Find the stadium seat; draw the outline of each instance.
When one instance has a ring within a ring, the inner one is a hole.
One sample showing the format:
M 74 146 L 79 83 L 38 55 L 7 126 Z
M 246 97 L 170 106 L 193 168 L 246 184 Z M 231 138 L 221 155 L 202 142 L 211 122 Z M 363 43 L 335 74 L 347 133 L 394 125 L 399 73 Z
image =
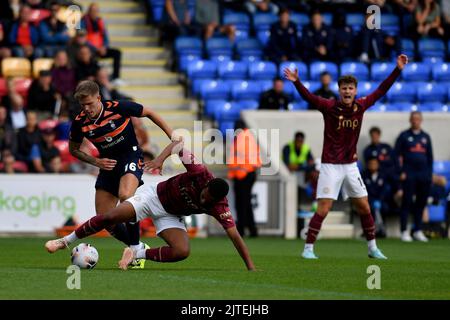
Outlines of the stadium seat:
M 38 78 L 40 71 L 45 70 L 50 70 L 52 67 L 53 63 L 53 59 L 49 58 L 38 58 L 40 59 L 35 59 L 32 64 L 33 76 L 34 78 Z
M 150 3 L 152 13 L 153 21 L 158 23 L 162 21 L 163 16 L 165 8 L 165 0 L 148 0 Z
M 278 21 L 278 17 L 275 14 L 271 13 L 255 13 L 253 17 L 253 26 L 256 31 L 270 30 L 271 25 L 276 22 Z
M 215 79 L 210 79 L 201 78 L 197 79 L 193 79 L 191 82 L 191 91 L 194 97 L 200 97 L 201 89 L 203 85 L 204 84 L 210 82 L 215 81 Z
M 201 60 L 201 58 L 199 55 L 189 54 L 185 54 L 187 55 L 182 55 L 178 57 L 178 67 L 180 71 L 184 73 L 187 71 L 187 67 L 190 62 L 195 61 Z
M 244 110 L 254 110 L 258 109 L 259 105 L 259 101 L 255 100 L 244 100 L 240 101 L 237 101 L 238 106 L 241 111 Z
M 308 68 L 306 64 L 302 62 L 298 61 L 285 61 L 280 64 L 279 69 L 279 77 L 283 79 L 284 79 L 284 70 L 285 68 L 289 68 L 291 70 L 298 69 L 299 76 L 302 81 L 304 80 L 308 80 L 309 79 L 308 72 Z
M 202 56 L 203 48 L 202 50 L 203 46 L 201 39 L 196 37 L 185 37 L 184 36 L 176 38 L 175 43 L 175 51 L 176 51 L 178 55 L 190 55 L 188 54 L 194 55 L 200 57 Z
M 43 20 L 47 18 L 51 15 L 51 12 L 49 10 L 43 9 L 32 9 L 29 16 L 30 22 L 36 25 L 36 26 Z
M 404 38 L 406 39 L 401 39 L 401 44 L 402 52 L 408 56 L 412 60 L 414 59 L 415 53 L 415 45 L 413 40 Z
M 7 95 L 7 82 L 5 78 L 0 78 L 0 98 L 6 95 Z
M 424 63 L 418 63 L 414 62 L 412 63 L 408 63 L 404 68 L 402 72 L 402 78 L 406 81 L 429 81 L 430 79 L 430 75 L 431 71 L 429 65 L 428 65 Z
M 346 25 L 350 26 L 353 30 L 356 33 L 360 31 L 365 22 L 365 17 L 363 14 L 357 13 L 349 13 L 348 15 L 347 13 L 345 17 L 346 21 Z
M 398 106 L 394 104 L 386 104 L 381 102 L 377 102 L 375 105 L 371 106 L 368 110 L 370 112 L 398 112 L 402 110 L 398 109 Z
M 450 161 L 434 161 L 433 164 L 433 172 L 436 174 L 445 176 L 448 179 L 450 179 Z
M 438 83 L 429 83 L 425 86 L 422 86 L 417 88 L 417 94 L 419 102 L 423 103 L 426 102 L 445 102 L 447 99 L 447 88 L 444 84 Z
M 210 117 L 214 118 L 215 116 L 216 110 L 222 108 L 224 104 L 228 102 L 229 101 L 223 100 L 206 100 L 204 106 L 204 114 Z
M 381 81 L 387 78 L 388 76 L 396 66 L 396 63 L 376 62 L 371 64 L 371 80 L 374 81 Z
M 445 57 L 445 45 L 443 41 L 442 40 L 434 39 L 419 39 L 418 42 L 418 53 L 419 51 L 421 57 L 423 58 L 428 57 L 438 57 L 442 58 Z
M 390 108 L 404 112 L 420 111 L 419 106 L 417 104 L 405 101 L 400 101 L 402 102 L 389 103 Z
M 212 81 L 208 81 L 201 84 L 200 93 L 201 98 L 205 100 L 211 100 L 209 99 L 220 100 L 227 100 L 229 97 L 230 93 L 230 89 L 229 84 L 225 82 L 220 80 L 216 80 Z
M 423 109 L 428 110 L 434 112 L 449 112 L 448 105 L 440 103 L 441 102 L 427 102 L 429 103 L 424 103 L 420 105 L 422 110 Z
M 318 89 L 319 89 L 321 85 L 320 82 L 316 81 L 302 81 L 302 84 L 312 93 Z M 303 99 L 300 95 L 295 87 L 294 88 L 293 93 L 293 97 L 295 101 L 302 101 Z M 292 83 L 291 85 L 293 86 Z
M 240 12 L 228 12 L 223 15 L 223 24 L 227 25 L 228 24 L 234 25 L 238 31 L 246 31 L 248 34 L 248 32 L 250 28 L 250 19 L 248 15 L 244 13 Z
M 261 30 L 257 32 L 257 37 L 260 42 L 263 46 L 266 46 L 269 40 L 270 36 L 270 30 Z
M 309 109 L 308 108 L 308 103 L 306 101 L 302 100 L 300 101 L 296 101 L 288 105 L 288 109 L 292 111 L 305 110 Z
M 197 61 L 193 61 L 188 64 L 187 70 L 187 74 L 188 76 L 191 80 L 201 78 L 214 78 L 216 75 L 217 66 L 216 62 L 204 60 L 199 60 Z
M 429 205 L 427 206 L 428 210 L 428 219 L 430 223 L 446 222 L 447 220 L 446 209 L 446 205 L 442 203 L 441 204 L 435 205 Z
M 59 151 L 62 163 L 69 164 L 77 161 L 77 159 L 71 155 L 70 151 L 69 150 L 69 141 L 67 140 L 56 140 L 55 142 L 54 140 L 54 145 Z
M 333 21 L 333 13 L 327 12 L 323 13 L 321 13 L 322 19 L 324 24 L 328 25 L 326 26 L 331 26 Z
M 416 99 L 417 91 L 415 86 L 407 83 L 397 82 L 388 90 L 387 94 L 387 98 L 389 102 L 389 103 L 400 102 L 412 102 L 416 101 Z
M 340 65 L 340 73 L 341 75 L 350 74 L 354 76 L 359 80 L 368 80 L 369 78 L 369 70 L 367 66 L 363 63 L 357 62 L 345 62 Z
M 228 102 L 221 106 L 217 109 L 214 111 L 216 112 L 215 117 L 219 122 L 222 121 L 233 121 L 237 120 L 240 116 L 240 112 L 241 110 L 239 105 L 235 102 Z
M 28 92 L 30 87 L 32 83 L 32 79 L 28 78 L 15 78 L 14 81 L 15 90 L 16 90 L 18 94 L 19 94 L 26 99 L 27 95 L 28 97 Z
M 241 60 L 244 60 L 246 56 L 247 57 L 251 56 L 256 57 L 261 57 L 263 53 L 263 49 L 261 44 L 259 40 L 255 38 L 247 38 L 249 39 L 244 39 L 236 40 L 236 46 L 235 46 L 237 54 L 238 54 Z
M 257 81 L 241 81 L 240 83 L 236 83 L 232 86 L 231 91 L 233 101 L 234 100 L 259 100 L 260 95 L 263 90 L 262 89 L 260 85 Z
M 225 135 L 232 137 L 235 123 L 235 120 L 232 120 L 228 121 L 220 121 L 219 124 L 219 129 L 222 133 L 225 137 Z M 230 130 L 230 129 L 232 130 L 227 132 L 227 130 Z
M 357 92 L 357 96 L 358 98 L 366 96 L 373 92 L 378 86 L 378 83 L 367 81 L 363 81 L 358 83 Z
M 218 70 L 218 74 L 219 78 L 224 79 L 246 79 L 247 77 L 247 72 L 248 66 L 246 62 L 240 61 L 227 61 L 229 62 L 224 62 L 219 64 Z
M 292 12 L 290 15 L 290 21 L 296 24 L 297 25 L 297 29 L 300 30 L 306 25 L 310 23 L 310 19 L 308 15 L 304 13 L 300 13 Z
M 224 63 L 229 63 L 227 62 L 231 61 L 231 56 L 223 55 L 216 55 L 218 56 L 213 56 L 209 57 L 209 60 L 217 63 L 218 67 L 219 66 Z
M 221 55 L 232 56 L 233 51 L 232 48 L 233 48 L 232 44 L 228 38 L 220 37 L 217 38 L 211 38 L 206 41 L 206 49 L 208 56 L 214 56 Z
M 441 57 L 424 57 L 422 60 L 422 62 L 427 64 L 432 68 L 434 65 L 443 63 L 444 61 L 445 60 Z
M 438 81 L 445 81 L 450 82 L 450 63 L 443 63 L 441 64 L 437 64 L 432 67 L 432 70 L 433 80 Z
M 29 60 L 25 58 L 15 58 L 9 57 L 11 58 L 4 58 L 2 61 L 2 73 L 3 77 L 30 77 L 31 75 L 31 64 Z
M 381 23 L 383 31 L 390 35 L 396 35 L 399 33 L 400 27 L 399 17 L 397 15 L 393 14 L 387 14 L 385 13 L 381 15 Z
M 330 74 L 332 79 L 337 79 L 338 75 L 338 68 L 336 64 L 331 62 L 312 62 L 310 65 L 310 79 L 312 80 L 319 81 L 320 79 L 320 74 L 325 71 L 326 71 Z
M 266 61 L 260 61 L 256 62 L 250 63 L 249 68 L 249 78 L 255 80 L 265 80 L 267 79 L 272 80 L 277 74 L 277 69 L 276 65 L 272 62 Z

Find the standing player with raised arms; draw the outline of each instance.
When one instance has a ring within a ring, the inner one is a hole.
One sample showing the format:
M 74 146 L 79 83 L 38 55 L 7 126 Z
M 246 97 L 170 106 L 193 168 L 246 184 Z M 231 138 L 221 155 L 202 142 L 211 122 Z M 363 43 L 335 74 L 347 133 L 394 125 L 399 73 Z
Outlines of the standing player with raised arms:
M 130 117 L 147 117 L 157 125 L 171 138 L 173 130 L 156 113 L 140 104 L 129 101 L 102 101 L 97 83 L 88 80 L 78 83 L 74 96 L 81 106 L 81 110 L 73 122 L 70 132 L 69 147 L 71 154 L 80 160 L 101 168 L 95 186 L 96 190 L 95 201 L 96 215 L 102 215 L 116 207 L 118 201 L 122 202 L 134 195 L 136 189 L 144 183 L 141 178 L 143 173 L 143 153 L 138 144 L 132 122 Z M 135 249 L 146 247 L 139 239 L 140 235 L 139 223 L 119 223 L 107 228 L 108 232 L 118 240 Z M 99 158 L 91 156 L 80 150 L 81 143 L 85 137 L 95 145 L 99 152 Z M 145 259 L 133 262 L 135 268 L 144 268 Z
M 357 157 L 356 146 L 359 138 L 364 112 L 378 100 L 385 95 L 408 62 L 408 57 L 402 53 L 397 59 L 397 66 L 373 93 L 365 97 L 355 99 L 357 92 L 357 78 L 348 75 L 340 77 L 338 83 L 340 100 L 330 100 L 319 97 L 310 93 L 300 81 L 297 70 L 292 71 L 287 68 L 283 71 L 286 79 L 292 81 L 300 95 L 308 102 L 323 114 L 325 124 L 321 166 L 317 189 L 318 208 L 311 220 L 302 257 L 308 259 L 317 259 L 313 249 L 314 243 L 320 230 L 323 221 L 332 207 L 333 201 L 338 199 L 339 192 L 342 188 L 344 199 L 350 198 L 360 217 L 362 227 L 368 243 L 368 254 L 369 258 L 387 259 L 377 247 L 375 237 L 375 225 L 370 210 L 366 188 L 361 178 L 357 165 Z

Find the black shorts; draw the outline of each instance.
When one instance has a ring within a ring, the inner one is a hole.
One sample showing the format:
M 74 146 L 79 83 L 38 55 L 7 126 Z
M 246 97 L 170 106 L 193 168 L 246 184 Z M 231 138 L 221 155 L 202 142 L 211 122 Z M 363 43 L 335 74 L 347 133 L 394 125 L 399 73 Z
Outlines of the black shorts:
M 128 173 L 135 175 L 139 182 L 139 187 L 145 183 L 142 181 L 143 169 L 143 154 L 141 149 L 137 149 L 139 150 L 129 152 L 125 155 L 119 158 L 113 157 L 109 158 L 117 160 L 116 165 L 113 170 L 109 171 L 101 170 L 97 178 L 95 186 L 96 189 L 101 189 L 106 191 L 117 197 L 119 192 L 120 180 L 122 176 Z

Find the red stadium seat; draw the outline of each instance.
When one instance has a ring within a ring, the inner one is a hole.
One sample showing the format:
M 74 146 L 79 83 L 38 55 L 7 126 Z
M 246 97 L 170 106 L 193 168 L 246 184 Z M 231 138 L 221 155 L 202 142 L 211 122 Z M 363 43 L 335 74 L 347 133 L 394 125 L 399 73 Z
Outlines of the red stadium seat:
M 15 171 L 16 172 L 27 173 L 28 171 L 28 167 L 26 163 L 21 161 L 15 161 L 13 167 L 13 168 Z M 4 168 L 4 163 L 0 162 L 0 170 L 3 170 Z
M 30 18 L 30 22 L 36 25 L 38 25 L 40 21 L 41 21 L 45 19 L 51 15 L 50 11 L 45 9 L 35 9 L 31 10 Z
M 7 83 L 5 78 L 0 78 L 0 98 L 6 95 L 7 95 Z
M 61 160 L 64 163 L 72 163 L 77 161 L 77 159 L 70 154 L 69 147 L 69 142 L 65 140 L 57 140 L 54 142 L 54 146 L 59 149 Z
M 14 80 L 14 85 L 17 92 L 19 94 L 23 97 L 26 98 L 28 95 L 28 91 L 31 85 L 32 81 L 32 79 L 28 78 L 17 78 L 15 79 Z
M 58 121 L 56 120 L 50 119 L 46 119 L 48 120 L 43 120 L 39 122 L 38 126 L 40 130 L 50 129 L 54 129 L 58 125 Z

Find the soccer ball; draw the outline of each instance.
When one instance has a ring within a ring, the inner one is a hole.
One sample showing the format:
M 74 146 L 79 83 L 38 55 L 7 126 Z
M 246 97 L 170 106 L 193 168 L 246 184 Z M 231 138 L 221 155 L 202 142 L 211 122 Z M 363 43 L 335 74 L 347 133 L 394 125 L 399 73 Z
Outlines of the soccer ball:
M 91 244 L 82 243 L 77 246 L 73 248 L 71 255 L 71 260 L 72 264 L 77 266 L 83 269 L 93 269 L 96 265 L 98 261 L 99 256 L 96 248 L 90 245 Z

